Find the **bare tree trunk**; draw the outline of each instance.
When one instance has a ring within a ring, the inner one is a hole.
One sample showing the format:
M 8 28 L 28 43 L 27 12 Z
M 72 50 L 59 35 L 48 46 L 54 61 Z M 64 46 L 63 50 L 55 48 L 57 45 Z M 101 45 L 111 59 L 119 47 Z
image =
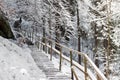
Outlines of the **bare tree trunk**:
M 60 28 L 59 30 L 60 25 L 60 21 L 59 20 L 60 16 L 57 12 L 55 15 L 56 24 L 55 27 L 55 42 L 60 43 Z M 55 44 L 55 48 L 60 51 L 60 46 L 57 44 Z
M 51 26 L 51 6 L 49 6 L 49 28 L 50 38 L 51 40 L 51 29 L 52 31 Z
M 98 59 L 99 55 L 97 53 L 98 42 L 97 37 L 98 37 L 97 34 L 97 29 L 96 31 L 97 28 L 95 24 L 94 29 L 94 34 L 95 44 L 94 48 L 95 47 L 94 51 L 95 57 L 94 55 L 95 59 L 95 63 L 98 68 L 99 68 L 99 60 Z
M 51 39 L 52 32 L 50 31 L 52 30 L 51 27 L 51 5 L 49 5 L 49 31 L 50 35 L 49 38 Z M 51 43 L 53 42 L 49 41 L 49 45 L 53 44 Z M 51 50 L 49 47 L 48 53 L 50 53 L 50 49 Z
M 111 9 L 111 4 L 112 0 L 107 0 L 108 5 L 107 6 L 107 22 L 108 34 L 107 39 L 108 37 L 108 44 L 107 51 L 107 55 L 106 68 L 106 76 L 108 80 L 110 80 L 109 76 L 109 72 L 110 68 L 109 70 L 110 60 L 110 23 L 108 23 L 112 21 L 110 21 Z
M 80 23 L 79 16 L 79 9 L 77 7 L 77 21 L 78 33 L 78 49 L 79 53 L 81 50 L 81 46 L 80 41 L 81 43 L 80 39 L 80 35 L 81 37 L 79 28 L 80 26 L 80 25 L 79 21 Z M 78 61 L 80 65 L 81 63 L 81 55 L 78 55 Z
M 45 27 L 43 27 L 43 37 L 42 42 L 45 43 Z M 45 52 L 45 46 L 43 44 L 43 49 Z

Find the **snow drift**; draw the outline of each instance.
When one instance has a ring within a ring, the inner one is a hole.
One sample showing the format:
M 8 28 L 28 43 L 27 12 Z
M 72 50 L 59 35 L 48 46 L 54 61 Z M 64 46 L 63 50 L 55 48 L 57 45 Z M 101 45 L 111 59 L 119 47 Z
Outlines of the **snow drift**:
M 13 43 L 8 40 L 1 37 L 0 38 L 0 80 L 47 80 L 44 78 L 46 78 L 44 74 L 42 72 L 36 65 L 30 54 L 31 51 L 27 48 L 23 49 L 19 47 Z

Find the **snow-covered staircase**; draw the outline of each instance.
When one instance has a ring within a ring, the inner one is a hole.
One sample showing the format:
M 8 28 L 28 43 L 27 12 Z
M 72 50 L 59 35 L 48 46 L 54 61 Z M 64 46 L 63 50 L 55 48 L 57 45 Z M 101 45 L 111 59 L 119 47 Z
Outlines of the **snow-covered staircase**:
M 52 61 L 53 52 L 56 52 L 54 53 L 59 55 L 59 70 L 63 69 L 62 68 L 63 59 L 67 61 L 68 61 L 69 64 L 70 62 L 70 66 L 69 66 L 71 69 L 71 71 L 68 71 L 71 73 L 70 78 L 73 80 L 74 80 L 74 78 L 77 80 L 107 80 L 107 79 L 104 75 L 97 67 L 89 57 L 87 54 L 80 52 L 65 46 L 56 42 L 55 41 L 48 38 L 42 37 L 36 46 L 38 47 L 38 49 L 44 50 L 44 51 L 49 53 L 50 54 L 50 58 Z M 82 59 L 82 61 L 81 59 L 82 63 L 81 65 L 73 59 L 73 55 L 72 57 L 73 54 L 81 55 Z M 70 56 L 66 56 L 63 54 L 63 50 L 67 51 Z M 55 45 L 58 45 L 59 49 L 60 50 L 55 49 Z M 79 73 L 78 75 L 78 71 L 80 71 L 84 74 L 83 76 Z M 81 76 L 85 79 L 81 79 L 80 77 Z M 90 68 L 92 69 L 94 70 L 90 70 Z M 65 80 L 67 79 L 63 79 L 61 80 Z M 43 41 L 44 39 L 44 43 Z M 77 67 L 77 71 L 76 69 Z M 91 75 L 92 74 L 94 75 Z
M 43 51 L 36 49 L 38 48 L 33 47 L 31 48 L 32 50 L 31 56 L 32 55 L 34 60 L 39 68 L 44 72 L 42 73 L 46 73 L 45 74 L 48 79 L 49 80 L 71 80 L 70 77 L 71 76 L 68 76 L 59 71 L 59 69 L 55 68 L 53 63 L 51 63 L 53 62 L 49 60 L 48 56 L 43 53 Z
M 35 45 L 30 47 L 32 51 L 32 53 L 31 54 L 38 67 L 39 67 L 46 76 L 47 79 L 50 80 L 75 80 L 73 79 L 80 80 L 107 80 L 107 79 L 104 75 L 97 67 L 89 57 L 87 54 L 79 52 L 75 50 L 71 49 L 70 48 L 55 42 L 53 40 L 46 38 L 43 37 L 43 38 L 38 41 Z M 61 72 L 62 67 L 63 59 L 67 61 L 68 61 L 70 70 L 69 69 L 70 75 L 66 75 L 66 74 Z M 54 66 L 55 65 L 57 64 L 53 64 L 53 62 L 49 60 L 51 59 L 52 61 L 53 52 L 59 56 L 59 69 Z M 82 63 L 81 65 L 73 59 L 72 55 L 75 54 L 73 53 L 80 55 L 81 55 L 82 59 Z M 64 55 L 62 51 L 64 48 L 68 53 L 70 55 L 69 57 Z M 54 48 L 57 43 L 58 46 L 59 44 L 60 50 L 58 50 Z M 46 54 L 46 53 L 50 53 L 49 54 L 50 59 Z M 80 72 L 78 75 L 78 71 L 82 72 L 82 75 Z M 43 44 L 42 40 L 46 40 L 45 41 Z M 42 51 L 44 50 L 45 52 Z M 91 68 L 92 70 L 89 69 Z M 83 79 L 80 78 L 82 77 Z M 91 75 L 92 74 L 94 75 Z

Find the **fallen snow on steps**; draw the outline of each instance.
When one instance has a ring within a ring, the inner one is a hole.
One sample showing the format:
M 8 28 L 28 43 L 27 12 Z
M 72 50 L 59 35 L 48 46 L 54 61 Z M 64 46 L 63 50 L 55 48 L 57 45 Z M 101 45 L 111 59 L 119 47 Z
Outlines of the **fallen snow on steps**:
M 26 48 L 23 49 L 19 47 L 13 43 L 8 40 L 1 37 L 0 38 L 0 80 L 47 80 L 45 74 L 40 70 L 39 69 L 36 65 L 33 59 L 30 54 L 31 53 L 30 49 Z
M 71 76 L 71 71 L 70 64 L 67 60 L 66 62 L 63 58 L 62 63 L 62 70 L 61 68 L 62 73 L 68 76 Z M 59 56 L 54 57 L 55 55 L 52 57 L 52 61 L 54 65 L 54 67 L 59 69 Z M 79 77 L 79 80 L 85 80 L 84 77 L 85 76 L 84 73 L 83 73 L 78 69 L 74 67 L 75 71 L 76 72 L 78 77 Z M 89 70 L 88 71 L 88 72 L 90 75 L 92 79 L 92 80 L 96 80 L 96 79 L 93 73 Z M 43 50 L 42 52 L 49 57 L 50 60 L 50 55 L 49 54 L 44 52 Z M 80 66 L 78 67 L 82 67 L 84 71 L 84 67 Z

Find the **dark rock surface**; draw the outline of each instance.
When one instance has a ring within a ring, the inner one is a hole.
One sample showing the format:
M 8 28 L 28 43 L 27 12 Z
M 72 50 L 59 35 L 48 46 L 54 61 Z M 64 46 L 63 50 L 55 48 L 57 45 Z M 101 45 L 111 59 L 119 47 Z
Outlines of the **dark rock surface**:
M 1 36 L 8 39 L 14 39 L 14 36 L 9 24 L 6 17 L 4 15 L 2 11 L 0 9 L 0 36 Z

